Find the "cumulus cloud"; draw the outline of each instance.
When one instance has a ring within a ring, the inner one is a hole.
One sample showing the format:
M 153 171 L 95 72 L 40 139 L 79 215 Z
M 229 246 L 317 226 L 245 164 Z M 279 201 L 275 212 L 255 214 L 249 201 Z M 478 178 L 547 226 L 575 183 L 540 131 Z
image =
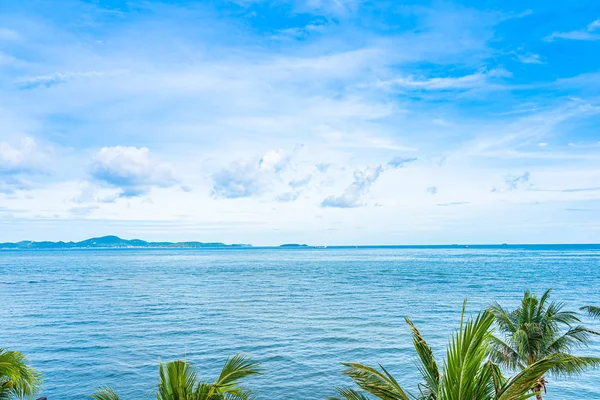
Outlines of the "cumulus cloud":
M 50 158 L 50 150 L 40 147 L 32 137 L 26 137 L 17 144 L 13 144 L 6 142 L 0 142 L 0 192 L 9 193 L 19 190 L 31 189 L 31 184 L 27 181 L 26 177 L 31 175 L 47 173 L 48 166 Z
M 115 146 L 102 148 L 95 157 L 91 169 L 91 175 L 96 181 L 121 190 L 120 197 L 133 197 L 146 194 L 154 187 L 169 187 L 177 184 L 173 169 L 169 164 L 158 162 L 152 157 L 148 148 L 140 147 Z
M 233 199 L 238 198 L 249 197 L 260 194 L 263 190 L 265 181 L 260 167 L 252 163 L 243 163 L 235 162 L 228 167 L 216 172 L 212 175 L 213 185 L 212 195 L 216 197 Z
M 394 158 L 388 162 L 388 166 L 392 167 L 393 168 L 402 168 L 405 164 L 417 161 L 417 158 L 396 157 Z
M 368 167 L 363 170 L 356 170 L 354 173 L 354 179 L 351 185 L 347 187 L 343 194 L 336 196 L 331 196 L 323 200 L 321 204 L 322 207 L 349 208 L 359 207 L 363 205 L 362 200 L 363 195 L 367 193 L 372 184 L 378 179 L 383 169 L 382 165 Z
M 48 156 L 47 152 L 40 148 L 32 137 L 26 137 L 17 145 L 12 145 L 6 142 L 0 142 L 0 173 L 5 174 L 13 174 L 39 172 L 43 170 L 44 165 L 47 161 Z
M 297 146 L 293 152 L 289 153 L 282 149 L 269 151 L 260 158 L 244 162 L 238 161 L 216 172 L 212 176 L 213 185 L 212 192 L 212 196 L 220 198 L 229 198 L 233 199 L 238 198 L 250 197 L 262 194 L 273 181 L 285 171 L 289 169 L 292 159 L 295 153 L 301 146 Z M 289 185 L 295 189 L 295 184 L 302 186 L 302 180 L 290 181 Z
M 259 161 L 259 168 L 264 171 L 271 172 L 279 172 L 283 170 L 288 166 L 290 162 L 291 156 L 287 154 L 284 150 L 280 149 L 279 150 L 267 152 Z

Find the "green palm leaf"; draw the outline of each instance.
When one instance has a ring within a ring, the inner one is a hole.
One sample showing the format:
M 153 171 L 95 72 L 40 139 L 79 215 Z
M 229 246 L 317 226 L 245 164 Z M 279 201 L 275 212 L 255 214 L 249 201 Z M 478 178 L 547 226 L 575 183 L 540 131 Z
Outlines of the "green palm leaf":
M 228 359 L 225 364 L 217 381 L 212 384 L 212 389 L 211 394 L 227 394 L 230 396 L 236 396 L 233 398 L 245 399 L 249 399 L 253 397 L 251 392 L 240 387 L 239 386 L 240 381 L 249 377 L 260 374 L 259 364 L 247 356 L 243 355 L 236 355 L 233 357 Z
M 370 400 L 366 395 L 361 392 L 357 391 L 353 389 L 343 388 L 337 388 L 336 391 L 340 394 L 341 398 L 335 397 L 330 397 L 329 400 L 343 400 L 341 399 L 350 400 Z
M 22 353 L 15 351 L 10 351 L 0 348 L 0 400 L 15 398 L 30 397 L 36 394 L 41 383 L 41 378 L 39 373 L 33 368 L 28 365 L 26 357 Z
M 594 318 L 596 318 L 600 319 L 600 307 L 594 306 L 584 306 L 586 307 L 582 307 L 581 310 L 587 312 L 588 314 Z
M 179 360 L 164 364 L 160 361 L 159 368 L 159 380 L 157 394 L 156 396 L 157 400 L 184 400 L 193 399 L 196 391 L 197 381 L 197 377 L 195 372 L 187 362 Z
M 360 388 L 369 393 L 374 395 L 382 400 L 410 400 L 411 396 L 406 392 L 402 388 L 394 378 L 380 365 L 381 371 L 365 365 L 357 363 L 341 363 L 347 368 L 342 372 L 352 379 Z
M 488 309 L 494 316 L 496 325 L 501 334 L 491 340 L 490 358 L 507 368 L 524 372 L 531 367 L 536 367 L 530 371 L 533 375 L 542 370 L 544 374 L 569 375 L 580 373 L 589 368 L 598 366 L 598 359 L 588 357 L 576 357 L 570 354 L 573 350 L 588 347 L 592 336 L 600 334 L 582 325 L 577 313 L 565 309 L 564 304 L 549 301 L 551 290 L 547 290 L 539 299 L 535 294 L 529 291 L 525 292 L 519 306 L 512 311 L 508 311 L 495 302 Z M 540 390 L 545 389 L 546 382 L 543 376 L 539 376 L 533 383 L 530 390 Z M 522 386 L 532 383 L 524 378 L 530 375 L 526 375 L 518 381 Z
M 90 397 L 96 400 L 120 400 L 120 398 L 117 394 L 112 388 L 108 387 L 104 387 L 99 389 L 96 393 L 90 395 Z
M 413 337 L 413 346 L 414 346 L 420 361 L 418 368 L 425 382 L 420 387 L 421 397 L 427 399 L 432 398 L 436 398 L 439 390 L 440 376 L 440 372 L 432 350 L 426 342 L 420 332 L 412 322 L 411 320 L 405 317 L 405 319 L 411 328 Z

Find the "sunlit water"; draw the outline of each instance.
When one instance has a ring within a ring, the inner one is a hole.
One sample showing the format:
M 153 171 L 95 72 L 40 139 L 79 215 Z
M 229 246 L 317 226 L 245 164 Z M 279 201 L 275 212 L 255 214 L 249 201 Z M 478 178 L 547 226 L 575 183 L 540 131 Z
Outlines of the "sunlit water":
M 157 361 L 184 357 L 202 370 L 202 377 L 213 378 L 228 355 L 246 351 L 262 363 L 265 374 L 247 383 L 266 399 L 318 399 L 334 394 L 333 387 L 349 383 L 340 373 L 339 361 L 380 362 L 411 390 L 418 384 L 410 335 L 402 316 L 411 317 L 441 358 L 449 334 L 457 327 L 462 300 L 468 298 L 468 310 L 475 311 L 493 301 L 514 306 L 524 289 L 555 289 L 553 297 L 574 308 L 590 303 L 600 304 L 600 250 L 567 248 L 561 249 L 267 249 L 0 251 L 0 290 L 1 298 L 0 347 L 22 350 L 45 377 L 43 394 L 51 400 L 80 400 L 100 385 L 111 385 L 126 399 L 150 399 L 157 379 Z M 600 398 L 600 371 L 566 380 L 550 379 L 548 399 Z M 600 357 L 600 340 L 585 352 Z M 600 322 L 588 322 L 600 330 Z

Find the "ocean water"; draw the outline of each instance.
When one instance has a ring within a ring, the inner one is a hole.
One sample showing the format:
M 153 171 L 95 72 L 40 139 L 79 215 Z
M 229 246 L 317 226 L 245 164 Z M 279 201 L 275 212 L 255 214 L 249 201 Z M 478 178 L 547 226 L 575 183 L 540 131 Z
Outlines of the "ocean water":
M 44 375 L 43 394 L 51 400 L 80 400 L 100 385 L 112 385 L 124 399 L 150 399 L 157 379 L 157 361 L 184 357 L 198 368 L 202 377 L 214 379 L 227 356 L 245 351 L 261 362 L 265 374 L 247 382 L 265 399 L 321 399 L 334 394 L 334 387 L 350 383 L 341 374 L 340 360 L 382 364 L 413 392 L 418 381 L 409 329 L 402 318 L 406 315 L 414 321 L 441 358 L 448 338 L 458 324 L 463 299 L 468 297 L 468 310 L 473 313 L 493 301 L 515 306 L 525 288 L 541 291 L 552 286 L 555 298 L 570 307 L 600 303 L 600 250 L 596 247 L 529 247 L 517 248 L 395 248 L 131 250 L 0 251 L 0 288 L 1 300 L 0 347 L 21 350 Z M 547 399 L 600 398 L 600 370 L 570 379 L 550 379 Z M 584 352 L 600 357 L 600 340 Z M 600 330 L 600 321 L 585 321 Z

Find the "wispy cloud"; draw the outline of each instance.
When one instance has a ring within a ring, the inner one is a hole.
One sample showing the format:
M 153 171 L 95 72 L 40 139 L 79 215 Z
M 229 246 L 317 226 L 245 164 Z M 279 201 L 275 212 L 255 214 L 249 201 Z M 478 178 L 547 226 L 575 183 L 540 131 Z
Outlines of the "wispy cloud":
M 458 206 L 468 204 L 470 203 L 468 202 L 460 201 L 462 202 L 454 202 L 442 203 L 438 203 L 437 206 L 443 207 Z
M 531 53 L 528 53 L 524 54 L 519 54 L 517 57 L 520 62 L 527 64 L 544 64 L 547 62 L 544 62 L 539 54 Z
M 60 72 L 44 75 L 35 76 L 21 79 L 17 81 L 18 86 L 25 89 L 30 89 L 42 87 L 48 88 L 52 86 L 64 83 L 72 80 L 81 79 L 88 79 L 123 75 L 129 72 L 125 70 L 113 70 L 111 71 L 96 71 L 74 72 Z
M 393 168 L 402 168 L 405 164 L 414 162 L 418 160 L 418 158 L 412 157 L 396 157 L 394 158 L 388 162 L 388 166 L 389 166 Z
M 579 30 L 570 31 L 562 32 L 554 32 L 546 37 L 545 38 L 546 41 L 551 41 L 559 39 L 570 40 L 591 41 L 600 40 L 600 33 L 597 32 L 600 30 L 600 18 L 590 23 L 586 28 Z
M 378 85 L 388 87 L 397 88 L 401 88 L 409 90 L 427 90 L 431 91 L 442 90 L 464 90 L 481 87 L 489 83 L 491 79 L 506 77 L 511 75 L 505 70 L 501 69 L 496 69 L 484 72 L 478 72 L 473 74 L 453 77 L 443 77 L 419 78 L 414 76 L 400 77 L 389 80 L 379 82 Z

